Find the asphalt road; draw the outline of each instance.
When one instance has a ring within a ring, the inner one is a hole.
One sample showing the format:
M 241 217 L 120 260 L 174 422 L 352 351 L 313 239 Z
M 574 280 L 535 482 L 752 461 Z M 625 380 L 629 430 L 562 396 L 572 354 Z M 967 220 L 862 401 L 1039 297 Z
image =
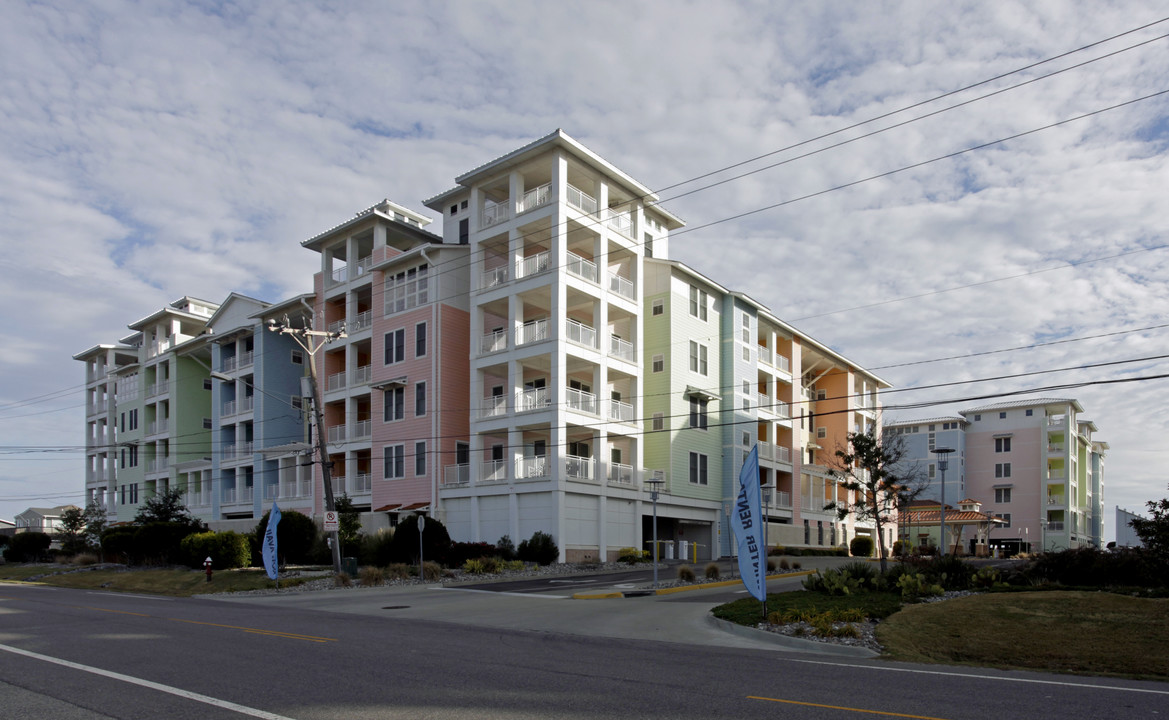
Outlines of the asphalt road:
M 1143 718 L 1163 716 L 1169 707 L 1169 684 L 891 663 L 800 652 L 718 630 L 704 618 L 712 602 L 700 593 L 616 600 L 570 600 L 554 594 L 387 588 L 215 599 L 168 599 L 0 583 L 0 716 L 60 718 L 440 718 L 793 718 L 911 717 L 944 719 Z

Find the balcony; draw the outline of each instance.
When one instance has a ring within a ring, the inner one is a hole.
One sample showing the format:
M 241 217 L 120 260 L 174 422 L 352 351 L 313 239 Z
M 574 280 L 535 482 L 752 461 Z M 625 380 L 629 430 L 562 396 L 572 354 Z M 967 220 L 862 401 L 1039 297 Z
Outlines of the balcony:
M 636 421 L 634 405 L 617 400 L 610 399 L 609 404 L 609 411 L 608 415 L 609 419 L 616 422 L 631 423 Z
M 253 441 L 244 441 L 244 442 L 225 444 L 222 447 L 221 456 L 224 461 L 250 458 L 253 453 Z
M 543 341 L 548 339 L 548 321 L 545 319 L 528 322 L 517 329 L 516 345 L 519 346 L 531 343 Z
M 238 366 L 237 359 L 234 355 L 229 357 L 222 357 L 221 364 L 222 372 L 227 373 L 234 372 Z
M 1066 445 L 1059 443 L 1049 443 L 1047 447 L 1047 452 L 1050 454 L 1056 454 L 1061 455 L 1065 454 L 1066 449 Z
M 226 504 L 235 504 L 237 501 L 237 495 L 236 488 L 231 487 L 229 488 L 223 488 L 221 492 L 221 503 Z
M 506 203 L 496 203 L 489 200 L 484 200 L 484 204 L 481 211 L 480 222 L 480 226 L 483 228 L 489 227 L 495 224 L 505 221 L 509 218 L 508 208 Z
M 352 440 L 367 440 L 371 438 L 372 423 L 371 420 L 360 420 L 354 422 L 353 427 Z
M 146 396 L 151 397 L 159 395 L 167 392 L 169 383 L 165 380 L 154 384 L 146 386 Z
M 480 349 L 482 354 L 486 354 L 503 351 L 507 349 L 507 335 L 505 331 L 501 329 L 482 336 Z
M 520 213 L 526 212 L 545 205 L 549 203 L 551 199 L 551 184 L 547 183 L 536 188 L 526 191 L 521 198 L 517 206 L 517 212 Z
M 502 396 L 494 396 L 492 397 L 484 398 L 481 404 L 480 409 L 479 418 L 485 418 L 494 417 L 507 414 L 506 398 Z
M 1053 507 L 1066 507 L 1066 502 L 1067 498 L 1066 495 L 1047 495 L 1047 505 Z
M 774 504 L 771 506 L 780 509 L 785 509 L 789 510 L 793 508 L 791 496 L 791 493 L 786 491 L 779 491 L 776 495 Z
M 776 399 L 761 393 L 757 395 L 757 399 L 760 411 L 764 413 L 769 413 L 783 419 L 790 419 L 790 411 L 787 403 Z
M 636 291 L 634 283 L 630 280 L 611 272 L 608 274 L 609 288 L 610 292 L 621 296 L 631 300 L 636 300 Z
M 335 425 L 327 428 L 327 439 L 328 443 L 333 444 L 342 443 L 346 441 L 347 437 L 347 429 L 345 425 Z
M 517 271 L 517 279 L 524 278 L 546 272 L 550 269 L 551 259 L 550 251 L 544 251 L 524 258 L 520 262 Z
M 155 435 L 165 433 L 168 431 L 169 422 L 167 418 L 162 418 L 164 419 L 154 421 L 147 424 L 146 433 L 148 435 Z
M 493 460 L 481 463 L 480 468 L 481 477 L 479 481 L 484 483 L 505 481 L 507 478 L 507 462 L 504 460 Z
M 369 309 L 356 314 L 352 323 L 350 323 L 348 333 L 353 334 L 368 329 L 372 326 L 372 313 Z
M 594 479 L 593 458 L 587 457 L 581 457 L 570 455 L 566 455 L 564 459 L 566 477 L 577 479 L 590 480 Z
M 372 365 L 366 365 L 364 366 L 359 366 L 353 370 L 352 386 L 364 385 L 370 383 L 372 375 Z
M 597 398 L 595 394 L 576 389 L 570 387 L 565 389 L 566 393 L 566 404 L 568 408 L 575 411 L 594 415 L 598 415 Z
M 517 462 L 516 475 L 517 479 L 530 479 L 545 478 L 549 477 L 549 464 L 546 456 L 523 456 Z
M 169 456 L 162 456 L 147 461 L 147 466 L 146 471 L 149 473 L 155 473 L 166 472 L 169 467 Z
M 616 336 L 610 335 L 609 355 L 631 363 L 636 362 L 636 357 L 634 345 L 630 342 Z
M 482 273 L 480 289 L 488 289 L 508 282 L 509 278 L 508 270 L 507 266 L 501 266 L 487 270 Z
M 331 272 L 331 278 L 332 284 L 336 284 L 346 282 L 349 276 L 347 265 L 342 265 Z
M 779 446 L 773 443 L 761 441 L 758 442 L 759 452 L 759 458 L 766 460 L 786 463 L 791 464 L 791 457 L 790 448 L 783 446 Z
M 344 389 L 346 386 L 346 375 L 344 371 L 332 374 L 327 377 L 327 391 L 331 392 Z
M 356 267 L 356 276 L 361 276 L 367 274 L 371 268 L 373 263 L 373 259 L 372 255 L 368 255 L 357 260 Z
M 356 494 L 362 494 L 371 492 L 372 484 L 372 477 L 370 473 L 358 473 L 349 478 L 349 492 Z
M 597 334 L 596 329 L 573 319 L 566 320 L 566 339 L 571 342 L 593 349 L 597 349 Z
M 572 252 L 567 252 L 567 264 L 566 268 L 568 273 L 581 278 L 589 282 L 594 283 L 598 283 L 598 270 L 596 264 Z
M 1063 532 L 1065 528 L 1065 523 L 1062 521 L 1048 521 L 1046 528 L 1049 531 L 1059 532 Z
M 336 334 L 346 330 L 346 321 L 343 319 L 328 323 L 326 329 L 330 333 Z
M 533 388 L 521 391 L 517 398 L 516 408 L 517 412 L 536 410 L 548 407 L 550 403 L 550 398 L 547 388 Z
M 567 185 L 566 190 L 566 200 L 568 204 L 586 214 L 595 214 L 598 209 L 598 204 L 596 199 L 572 185 Z
M 610 463 L 608 470 L 608 482 L 611 484 L 633 486 L 635 475 L 633 466 L 617 463 Z
M 254 351 L 243 351 L 238 358 L 238 367 L 243 368 L 254 365 Z
M 445 465 L 442 481 L 443 486 L 464 486 L 470 483 L 470 464 Z
M 609 227 L 619 232 L 628 237 L 633 238 L 633 224 L 630 212 L 619 212 L 612 209 L 608 209 L 608 217 L 606 223 Z

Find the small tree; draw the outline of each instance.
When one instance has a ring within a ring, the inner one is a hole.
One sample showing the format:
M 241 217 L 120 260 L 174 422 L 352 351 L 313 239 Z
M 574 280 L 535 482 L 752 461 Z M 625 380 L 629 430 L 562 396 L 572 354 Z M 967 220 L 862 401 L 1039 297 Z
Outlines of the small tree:
M 1134 518 L 1128 523 L 1140 538 L 1146 549 L 1159 556 L 1169 558 L 1169 498 L 1164 498 L 1158 501 L 1150 501 L 1146 503 L 1152 518 Z
M 338 538 L 344 555 L 345 546 L 352 546 L 355 555 L 357 550 L 356 545 L 361 533 L 360 512 L 355 508 L 352 499 L 344 492 L 340 497 L 335 498 L 334 507 L 338 514 L 339 525 Z
M 851 514 L 858 520 L 871 520 L 874 525 L 882 572 L 886 572 L 887 564 L 884 528 L 893 522 L 898 505 L 899 493 L 905 493 L 907 488 L 915 487 L 922 483 L 919 471 L 902 463 L 906 453 L 903 444 L 893 441 L 883 444 L 874 428 L 864 433 L 848 432 L 848 448 L 835 450 L 836 463 L 828 473 L 847 493 L 846 499 L 836 498 L 825 505 L 823 509 L 836 511 L 839 519 L 843 520 Z
M 144 502 L 135 515 L 134 521 L 135 525 L 145 525 L 151 523 L 178 523 L 198 528 L 203 524 L 192 516 L 182 500 L 183 490 L 176 488 L 172 488 L 157 494 Z
M 106 511 L 103 505 L 90 501 L 87 505 L 83 514 L 84 526 L 82 533 L 82 538 L 86 546 L 90 549 L 101 552 L 101 537 L 107 527 Z
M 65 553 L 72 555 L 79 553 L 84 549 L 85 514 L 80 508 L 70 507 L 62 512 L 60 528 L 55 534 L 57 539 Z

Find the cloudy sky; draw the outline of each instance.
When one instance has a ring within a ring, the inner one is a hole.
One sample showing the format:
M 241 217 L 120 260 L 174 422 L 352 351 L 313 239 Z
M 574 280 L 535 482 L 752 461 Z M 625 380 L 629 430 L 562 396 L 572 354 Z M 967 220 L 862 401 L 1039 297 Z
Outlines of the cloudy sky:
M 788 321 L 907 391 L 888 394 L 887 405 L 940 402 L 922 409 L 889 411 L 895 419 L 934 416 L 993 401 L 965 397 L 1127 379 L 1040 392 L 1079 398 L 1112 448 L 1107 461 L 1107 536 L 1114 534 L 1112 505 L 1143 511 L 1145 501 L 1167 495 L 1169 379 L 1144 379 L 1169 372 L 1169 248 L 1169 94 L 1169 2 L 520 2 L 4 2 L 0 36 L 0 302 L 0 518 L 29 507 L 82 500 L 83 368 L 71 354 L 127 334 L 126 324 L 185 294 L 217 301 L 233 290 L 272 301 L 309 290 L 318 258 L 298 243 L 385 197 L 427 214 L 420 201 L 451 187 L 455 176 L 559 127 L 651 188 L 689 225 L 671 241 L 671 254 L 727 286 L 746 291 Z M 981 382 L 977 380 L 1118 361 L 1135 362 Z M 937 362 L 924 361 L 1060 341 L 1071 342 Z

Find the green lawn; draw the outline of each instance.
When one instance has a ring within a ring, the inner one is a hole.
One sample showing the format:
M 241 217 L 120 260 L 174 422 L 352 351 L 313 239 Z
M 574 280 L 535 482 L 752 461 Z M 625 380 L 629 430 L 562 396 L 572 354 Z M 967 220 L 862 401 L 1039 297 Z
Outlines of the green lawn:
M 261 569 L 247 569 L 214 572 L 212 580 L 209 584 L 203 571 L 183 569 L 108 569 L 71 571 L 76 569 L 69 566 L 37 565 L 1 565 L 0 580 L 26 581 L 31 577 L 52 573 L 35 581 L 53 586 L 175 596 L 189 596 L 197 594 L 242 591 L 276 587 Z M 281 579 L 280 587 L 290 587 L 311 578 Z

